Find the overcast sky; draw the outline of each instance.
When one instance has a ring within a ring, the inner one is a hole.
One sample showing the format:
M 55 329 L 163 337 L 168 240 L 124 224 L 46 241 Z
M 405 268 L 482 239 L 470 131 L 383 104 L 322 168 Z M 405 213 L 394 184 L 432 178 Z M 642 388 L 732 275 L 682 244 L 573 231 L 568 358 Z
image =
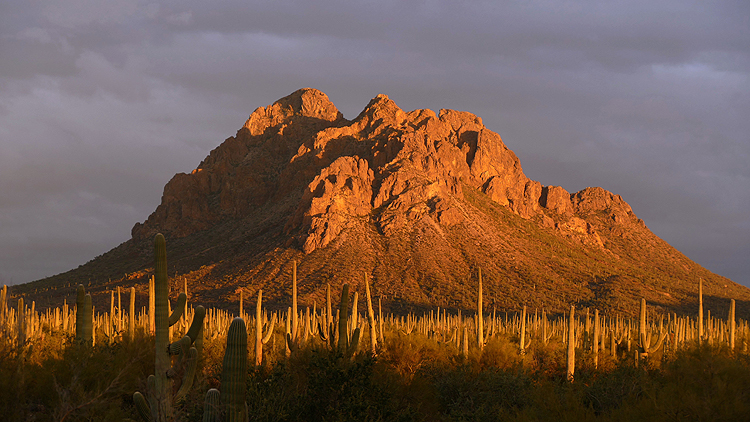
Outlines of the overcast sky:
M 27 282 L 77 267 L 129 239 L 133 223 L 144 221 L 159 203 L 164 184 L 177 172 L 191 172 L 211 150 L 237 131 L 252 111 L 305 86 L 325 91 L 347 118 L 353 119 L 372 97 L 384 92 L 404 110 L 449 108 L 474 112 L 518 155 L 527 176 L 546 185 L 559 185 L 571 192 L 596 185 L 621 195 L 652 231 L 706 268 L 750 287 L 750 2 L 744 1 L 497 1 L 274 1 L 2 0 L 0 4 L 0 283 Z

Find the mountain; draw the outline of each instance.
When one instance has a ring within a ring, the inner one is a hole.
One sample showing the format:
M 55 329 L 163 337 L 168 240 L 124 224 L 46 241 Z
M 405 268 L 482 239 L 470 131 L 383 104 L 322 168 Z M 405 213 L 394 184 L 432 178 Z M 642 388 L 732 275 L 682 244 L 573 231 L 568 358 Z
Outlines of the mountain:
M 704 279 L 704 298 L 708 308 L 725 315 L 729 297 L 737 300 L 739 314 L 750 312 L 750 290 L 699 266 L 652 233 L 620 196 L 594 186 L 571 194 L 560 186 L 545 186 L 525 176 L 518 158 L 477 116 L 467 112 L 441 109 L 438 114 L 426 109 L 405 112 L 385 95 L 377 95 L 354 120 L 346 120 L 324 93 L 310 88 L 297 91 L 269 106 L 256 109 L 235 136 L 225 140 L 189 174 L 177 174 L 165 186 L 161 203 L 145 222 L 135 224 L 130 240 L 75 270 L 16 288 L 16 292 L 37 293 L 41 304 L 59 302 L 75 293 L 74 285 L 82 281 L 101 295 L 113 286 L 136 285 L 141 293 L 152 270 L 152 238 L 159 231 L 166 236 L 173 291 L 187 279 L 192 302 L 235 307 L 238 287 L 251 296 L 261 287 L 269 307 L 286 307 L 290 302 L 291 260 L 298 261 L 300 301 L 304 304 L 323 303 L 327 282 L 336 290 L 345 281 L 363 293 L 365 272 L 372 280 L 374 293 L 389 310 L 423 309 L 429 306 L 470 309 L 474 308 L 478 270 L 483 274 L 485 303 L 500 309 L 515 309 L 524 305 L 562 310 L 570 303 L 634 315 L 641 297 L 663 310 L 696 313 L 698 277 Z

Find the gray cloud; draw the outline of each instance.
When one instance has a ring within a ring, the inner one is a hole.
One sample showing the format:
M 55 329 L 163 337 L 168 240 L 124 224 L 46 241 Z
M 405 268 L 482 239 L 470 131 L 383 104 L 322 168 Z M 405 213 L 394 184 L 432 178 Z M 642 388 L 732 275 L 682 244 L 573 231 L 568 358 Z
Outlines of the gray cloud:
M 518 154 L 528 177 L 575 191 L 594 184 L 623 195 L 654 232 L 707 268 L 749 286 L 750 219 L 745 211 L 750 207 L 750 124 L 745 115 L 750 106 L 750 6 L 745 2 L 630 2 L 617 5 L 595 1 L 577 2 L 539 1 L 524 2 L 348 1 L 175 2 L 69 0 L 34 2 L 10 1 L 0 5 L 0 282 L 23 282 L 70 269 L 126 240 L 133 223 L 144 220 L 159 202 L 162 188 L 174 173 L 191 171 L 223 139 L 234 134 L 254 108 L 266 105 L 300 87 L 311 86 L 325 91 L 348 118 L 353 118 L 375 94 L 386 93 L 403 108 L 452 108 L 474 112 Z

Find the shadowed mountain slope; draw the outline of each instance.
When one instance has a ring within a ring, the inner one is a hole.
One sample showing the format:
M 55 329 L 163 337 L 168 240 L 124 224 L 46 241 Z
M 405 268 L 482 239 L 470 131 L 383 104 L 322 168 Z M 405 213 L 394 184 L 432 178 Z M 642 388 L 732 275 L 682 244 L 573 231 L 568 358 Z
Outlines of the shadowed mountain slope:
M 650 304 L 672 311 L 695 313 L 697 308 L 697 279 L 703 277 L 706 306 L 725 316 L 729 298 L 735 298 L 743 318 L 750 312 L 750 290 L 702 268 L 652 233 L 620 196 L 594 186 L 572 194 L 557 186 L 544 186 L 526 176 L 516 155 L 474 114 L 450 110 L 405 112 L 385 95 L 377 95 L 353 121 L 346 120 L 323 92 L 303 88 L 265 108 L 257 108 L 236 135 L 225 140 L 190 174 L 177 174 L 166 184 L 161 203 L 145 222 L 134 225 L 130 241 L 72 271 L 14 288 L 14 292 L 36 295 L 41 306 L 56 304 L 75 293 L 74 285 L 83 281 L 96 295 L 116 286 L 136 285 L 141 293 L 152 270 L 152 238 L 158 231 L 166 235 L 170 275 L 175 275 L 173 291 L 187 279 L 192 302 L 236 307 L 238 287 L 244 289 L 249 300 L 262 287 L 266 305 L 285 308 L 290 301 L 291 260 L 299 261 L 300 299 L 302 304 L 324 303 L 326 282 L 336 291 L 344 281 L 363 292 L 363 273 L 372 277 L 374 293 L 388 309 L 398 311 L 436 306 L 467 309 L 475 306 L 477 269 L 482 269 L 486 306 L 512 310 L 524 305 L 562 310 L 570 303 L 632 314 L 637 311 L 637 300 L 644 296 Z

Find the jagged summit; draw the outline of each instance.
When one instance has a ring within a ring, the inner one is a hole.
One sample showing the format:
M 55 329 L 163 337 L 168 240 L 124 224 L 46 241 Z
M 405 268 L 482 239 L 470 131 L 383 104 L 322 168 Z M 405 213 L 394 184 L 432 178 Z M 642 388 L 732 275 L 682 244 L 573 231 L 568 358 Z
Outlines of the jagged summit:
M 145 222 L 134 225 L 131 240 L 67 276 L 103 277 L 107 271 L 139 281 L 150 272 L 150 241 L 158 231 L 168 238 L 171 270 L 195 283 L 194 293 L 206 301 L 231 301 L 238 286 L 253 291 L 263 287 L 270 302 L 284 300 L 290 260 L 299 260 L 302 301 L 322 300 L 325 283 L 357 282 L 366 271 L 388 306 L 432 305 L 466 307 L 474 300 L 473 278 L 480 267 L 485 275 L 487 294 L 500 306 L 532 305 L 561 309 L 573 302 L 623 310 L 641 297 L 670 309 L 688 307 L 695 294 L 695 278 L 705 278 L 706 297 L 750 299 L 748 290 L 697 265 L 649 231 L 620 196 L 594 186 L 571 194 L 560 186 L 545 186 L 525 176 L 518 158 L 475 114 L 452 110 L 403 110 L 385 94 L 374 97 L 354 120 L 347 120 L 323 92 L 305 87 L 266 107 L 256 108 L 239 131 L 216 148 L 190 174 L 177 174 L 166 184 L 161 203 Z
M 481 118 L 466 112 L 442 109 L 437 117 L 431 110 L 403 111 L 384 94 L 377 95 L 353 121 L 347 121 L 323 92 L 308 88 L 299 90 L 267 107 L 256 108 L 236 137 L 228 139 L 190 174 L 177 174 L 166 187 L 162 203 L 144 224 L 135 224 L 133 238 L 149 237 L 160 231 L 180 238 L 208 228 L 222 219 L 241 219 L 271 200 L 288 200 L 297 204 L 285 222 L 284 231 L 307 254 L 328 245 L 360 218 L 370 219 L 383 235 L 390 236 L 417 223 L 451 227 L 464 221 L 469 215 L 462 204 L 464 185 L 477 189 L 518 215 L 588 244 L 604 247 L 594 226 L 575 215 L 611 210 L 614 225 L 634 224 L 640 222 L 621 198 L 601 189 L 591 188 L 572 195 L 559 186 L 544 186 L 526 177 L 515 154 L 506 147 L 499 136 L 483 126 Z

